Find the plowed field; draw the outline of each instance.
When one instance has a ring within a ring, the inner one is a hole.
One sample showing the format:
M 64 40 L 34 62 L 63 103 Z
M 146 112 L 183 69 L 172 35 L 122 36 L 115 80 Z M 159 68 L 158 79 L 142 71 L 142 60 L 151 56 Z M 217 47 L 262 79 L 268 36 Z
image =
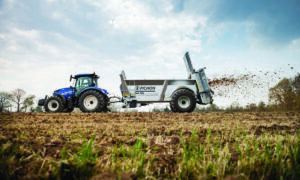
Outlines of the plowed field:
M 160 178 L 165 179 L 236 179 L 281 179 L 297 179 L 300 171 L 300 142 L 299 138 L 300 114 L 293 112 L 254 112 L 244 113 L 222 112 L 218 113 L 192 113 L 188 114 L 168 113 L 100 113 L 96 114 L 74 113 L 68 114 L 22 113 L 0 113 L 0 143 L 1 147 L 0 162 L 1 179 L 91 179 L 103 179 L 107 178 L 116 179 L 156 179 Z

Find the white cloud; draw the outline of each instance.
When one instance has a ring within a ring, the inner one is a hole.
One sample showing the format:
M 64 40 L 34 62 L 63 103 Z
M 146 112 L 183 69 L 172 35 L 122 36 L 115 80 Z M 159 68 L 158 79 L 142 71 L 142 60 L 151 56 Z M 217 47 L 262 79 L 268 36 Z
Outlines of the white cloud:
M 176 14 L 168 13 L 170 8 L 168 3 L 165 7 L 161 7 L 162 9 L 166 9 L 166 15 L 162 16 L 158 16 L 155 12 L 150 11 L 150 8 L 145 4 L 140 1 L 136 1 L 132 0 L 130 1 L 114 0 L 100 4 L 96 3 L 102 11 L 106 14 L 109 19 L 109 24 L 111 24 L 115 29 L 124 31 L 128 33 L 144 32 L 152 38 L 159 40 L 163 37 L 172 37 L 175 35 L 178 37 L 193 35 L 197 35 L 198 32 L 195 32 L 195 28 L 199 26 L 205 26 L 207 19 L 206 17 L 193 16 L 182 13 L 180 14 Z M 163 3 L 161 6 L 165 5 Z
M 160 7 L 164 13 L 163 17 L 150 10 L 152 10 L 147 4 L 140 1 L 131 0 L 129 1 L 114 0 L 107 2 L 99 2 L 91 1 L 89 2 L 98 7 L 105 15 L 108 20 L 108 23 L 115 32 L 124 32 L 128 34 L 137 34 L 142 33 L 143 37 L 134 37 L 137 38 L 148 38 L 153 44 L 144 48 L 142 57 L 137 57 L 137 59 L 141 59 L 149 65 L 159 64 L 160 66 L 173 65 L 178 66 L 178 63 L 182 63 L 181 57 L 186 50 L 190 50 L 200 52 L 201 50 L 201 33 L 200 29 L 206 26 L 207 17 L 192 16 L 184 13 L 176 14 L 171 13 L 170 11 L 173 7 L 170 1 L 162 1 L 170 3 L 162 3 Z M 141 61 L 133 61 L 129 58 L 127 58 L 126 62 L 134 62 L 134 66 L 145 66 Z
M 11 4 L 15 3 L 15 0 L 6 0 L 7 3 Z

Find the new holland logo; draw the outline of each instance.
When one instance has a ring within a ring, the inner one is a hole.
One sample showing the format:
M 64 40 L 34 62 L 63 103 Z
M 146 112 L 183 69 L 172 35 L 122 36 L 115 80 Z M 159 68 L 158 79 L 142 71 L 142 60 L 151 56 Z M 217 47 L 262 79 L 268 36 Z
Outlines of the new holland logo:
M 72 93 L 72 91 L 70 91 L 62 93 L 62 95 L 64 95 Z

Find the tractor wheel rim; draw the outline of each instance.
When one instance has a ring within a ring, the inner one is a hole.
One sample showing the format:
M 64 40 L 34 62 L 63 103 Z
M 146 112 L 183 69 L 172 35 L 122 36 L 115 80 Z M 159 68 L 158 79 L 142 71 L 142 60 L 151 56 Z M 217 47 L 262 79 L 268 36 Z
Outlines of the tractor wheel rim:
M 55 111 L 59 108 L 59 104 L 58 101 L 54 100 L 50 100 L 48 104 L 48 109 L 51 111 Z
M 84 98 L 84 102 L 83 102 L 86 109 L 89 110 L 93 110 L 97 107 L 98 103 L 98 99 L 94 96 L 92 95 L 90 95 Z
M 179 96 L 178 103 L 180 107 L 181 108 L 185 108 L 189 107 L 191 103 L 189 98 L 186 96 L 181 96 L 180 98 Z

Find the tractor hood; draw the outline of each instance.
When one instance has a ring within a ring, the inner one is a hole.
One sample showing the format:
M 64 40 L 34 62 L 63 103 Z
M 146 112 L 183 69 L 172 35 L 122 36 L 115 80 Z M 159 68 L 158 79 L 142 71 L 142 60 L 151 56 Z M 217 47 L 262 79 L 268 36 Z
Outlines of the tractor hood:
M 59 94 L 63 95 L 67 94 L 71 94 L 73 91 L 73 89 L 68 87 L 67 88 L 63 88 L 55 90 L 53 93 L 54 96 Z

